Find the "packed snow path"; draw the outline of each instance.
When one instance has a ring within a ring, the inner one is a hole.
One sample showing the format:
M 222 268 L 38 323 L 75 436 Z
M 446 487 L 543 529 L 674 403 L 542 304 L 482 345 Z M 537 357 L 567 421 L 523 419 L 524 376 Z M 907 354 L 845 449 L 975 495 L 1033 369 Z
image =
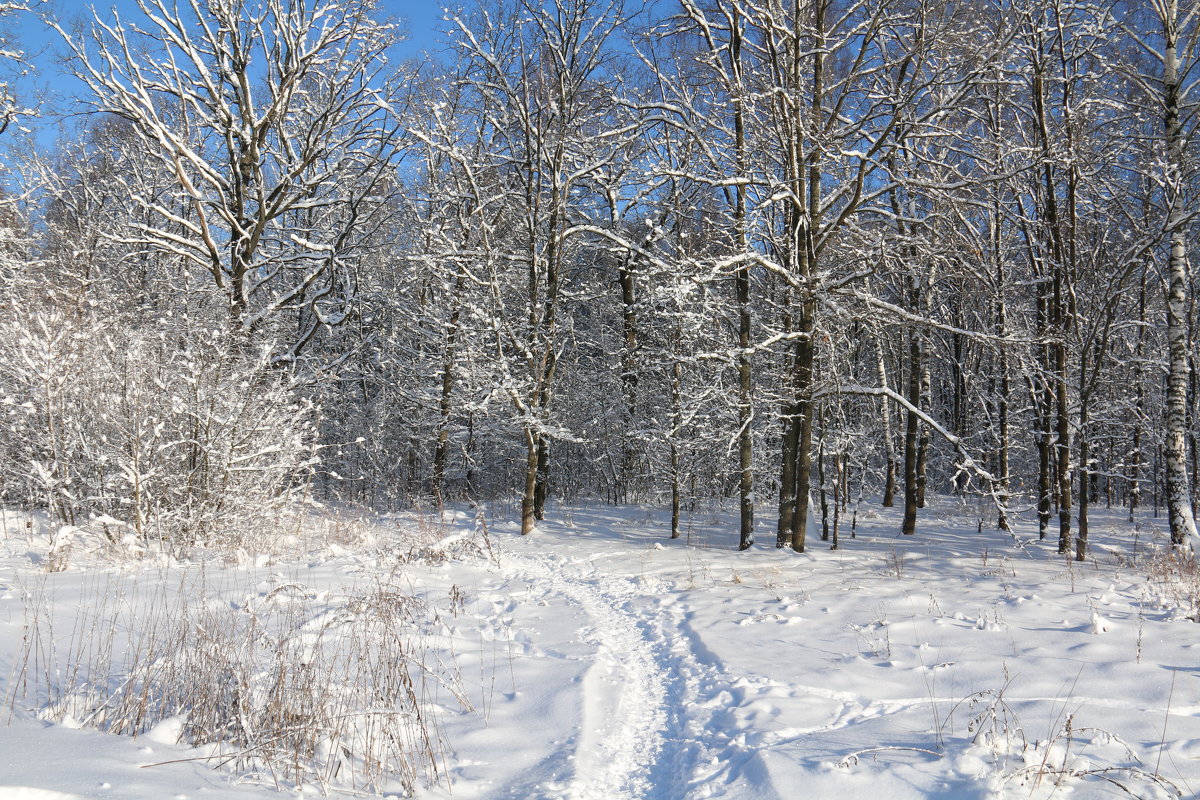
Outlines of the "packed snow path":
M 595 648 L 595 658 L 582 681 L 583 711 L 579 733 L 570 743 L 571 753 L 558 753 L 553 757 L 572 761 L 574 777 L 566 788 L 554 785 L 527 786 L 505 794 L 533 798 L 562 798 L 568 800 L 630 800 L 652 796 L 651 769 L 662 749 L 667 713 L 665 680 L 657 655 L 656 635 L 634 605 L 641 592 L 627 579 L 601 575 L 590 562 L 581 559 L 539 555 L 520 556 L 510 552 L 503 557 L 508 570 L 564 598 L 584 612 L 591 626 L 579 633 L 582 640 Z
M 942 551 L 885 534 L 876 542 L 861 538 L 847 552 L 801 556 L 763 548 L 754 557 L 703 544 L 698 551 L 663 542 L 630 519 L 607 519 L 604 511 L 575 511 L 574 518 L 534 536 L 507 538 L 501 558 L 503 579 L 532 589 L 537 604 L 579 610 L 580 626 L 533 623 L 527 631 L 543 648 L 570 639 L 587 648 L 591 661 L 573 688 L 579 714 L 528 781 L 506 781 L 502 798 L 653 800 L 785 798 L 800 784 L 818 795 L 968 798 L 1050 797 L 1072 782 L 1095 792 L 1112 780 L 1141 797 L 1187 796 L 1186 763 L 1198 757 L 1196 706 L 1172 695 L 1171 676 L 1180 654 L 1149 657 L 1139 649 L 1149 641 L 1151 620 L 1189 634 L 1195 626 L 1151 605 L 1146 589 L 1125 568 L 1065 564 L 1051 553 L 1032 555 L 1000 535 L 982 542 L 965 528 L 940 531 Z M 1124 691 L 1096 689 L 1077 676 L 1119 674 Z M 1070 674 L 1060 670 L 1048 634 L 1057 648 L 1069 642 Z M 1161 762 L 1184 794 L 1172 794 L 1170 781 L 1142 765 Z M 1086 742 L 1074 741 L 1070 725 L 1089 726 Z M 1100 610 L 1121 621 L 1114 635 L 1111 621 L 1098 625 Z M 1124 549 L 1131 543 L 1114 539 L 1105 546 Z

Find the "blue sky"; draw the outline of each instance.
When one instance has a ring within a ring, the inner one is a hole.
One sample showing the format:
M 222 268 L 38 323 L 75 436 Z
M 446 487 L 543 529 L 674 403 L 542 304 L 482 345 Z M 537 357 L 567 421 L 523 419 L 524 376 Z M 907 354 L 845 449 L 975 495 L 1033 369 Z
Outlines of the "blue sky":
M 429 47 L 434 41 L 436 29 L 441 27 L 442 3 L 423 0 L 383 0 L 381 5 L 388 13 L 406 20 L 411 33 L 411 38 L 406 44 L 413 53 Z
M 58 35 L 32 15 L 26 15 L 13 29 L 15 44 L 28 55 L 34 72 L 18 81 L 18 88 L 26 97 L 41 96 L 43 110 L 56 113 L 70 106 L 69 96 L 76 90 L 75 82 L 63 74 L 58 62 Z M 400 46 L 399 53 L 403 58 L 417 56 L 421 51 L 436 48 L 437 30 L 442 26 L 443 2 L 420 0 L 379 0 L 381 14 L 400 18 L 410 32 L 409 39 Z M 82 16 L 86 12 L 84 3 L 68 0 L 46 0 L 40 5 L 44 9 L 52 9 L 69 29 L 68 21 Z M 137 13 L 134 0 L 97 0 L 94 4 L 104 17 L 111 18 L 111 9 L 116 9 L 123 16 L 134 17 Z M 45 119 L 27 125 L 35 129 L 38 142 L 44 146 L 51 144 L 56 136 L 58 125 L 57 119 Z

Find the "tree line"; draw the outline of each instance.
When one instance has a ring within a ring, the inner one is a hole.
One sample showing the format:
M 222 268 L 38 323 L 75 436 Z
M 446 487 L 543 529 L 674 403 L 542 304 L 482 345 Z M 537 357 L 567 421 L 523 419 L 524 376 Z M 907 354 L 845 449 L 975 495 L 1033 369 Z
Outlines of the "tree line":
M 838 546 L 838 512 L 867 495 L 903 505 L 902 532 L 915 533 L 927 492 L 974 494 L 990 504 L 989 523 L 1006 529 L 1015 510 L 1036 507 L 1040 533 L 1083 560 L 1091 505 L 1167 514 L 1173 545 L 1195 538 L 1198 390 L 1195 274 L 1198 2 L 1179 0 L 479 0 L 448 14 L 434 55 L 399 62 L 393 55 L 404 31 L 370 3 L 347 0 L 140 0 L 127 16 L 98 12 L 82 26 L 51 18 L 80 94 L 67 110 L 77 122 L 48 150 L 27 146 L 6 122 L 28 114 L 5 88 L 3 118 L 10 147 L 0 280 L 0 397 L 3 500 L 43 509 L 70 525 L 102 515 L 173 549 L 228 540 L 306 497 L 384 506 L 511 498 L 529 534 L 553 498 L 670 503 L 672 536 L 679 536 L 687 509 L 703 498 L 737 498 L 741 548 L 773 523 L 776 545 L 802 551 L 819 507 L 823 538 Z

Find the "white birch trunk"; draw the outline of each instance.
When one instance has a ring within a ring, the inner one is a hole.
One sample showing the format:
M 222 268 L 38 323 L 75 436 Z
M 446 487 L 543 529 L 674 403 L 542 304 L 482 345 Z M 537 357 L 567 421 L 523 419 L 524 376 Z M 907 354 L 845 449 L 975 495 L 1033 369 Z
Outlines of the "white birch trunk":
M 1166 428 L 1165 452 L 1167 501 L 1172 545 L 1181 546 L 1195 541 L 1197 530 L 1190 500 L 1190 479 L 1187 469 L 1187 388 L 1189 373 L 1186 314 L 1189 271 L 1183 220 L 1183 187 L 1185 167 L 1185 143 L 1180 117 L 1180 100 L 1178 8 L 1177 0 L 1168 0 L 1163 5 L 1164 60 L 1164 102 L 1166 137 L 1168 156 L 1168 188 L 1171 200 L 1168 228 L 1170 237 L 1167 297 L 1168 376 L 1165 408 Z

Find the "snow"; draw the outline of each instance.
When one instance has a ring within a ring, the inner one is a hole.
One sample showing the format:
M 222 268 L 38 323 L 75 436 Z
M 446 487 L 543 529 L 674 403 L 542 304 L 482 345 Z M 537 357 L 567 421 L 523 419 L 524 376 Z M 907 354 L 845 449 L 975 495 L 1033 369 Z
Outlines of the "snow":
M 31 605 L 54 617 L 55 640 L 62 649 L 101 585 L 116 575 L 129 606 L 182 585 L 181 576 L 203 570 L 211 604 L 265 613 L 288 607 L 308 615 L 298 631 L 309 637 L 345 622 L 347 587 L 397 579 L 442 611 L 427 640 L 429 657 L 452 658 L 464 698 L 444 691 L 426 699 L 445 737 L 440 754 L 448 779 L 417 789 L 423 800 L 490 798 L 576 800 L 793 798 L 799 786 L 807 797 L 965 798 L 1144 797 L 1195 796 L 1200 784 L 1200 630 L 1176 585 L 1150 578 L 1147 560 L 1166 539 L 1161 524 L 1145 518 L 1135 529 L 1119 510 L 1094 514 L 1091 561 L 1076 563 L 1054 553 L 1055 541 L 1037 542 L 1034 519 L 1019 516 L 1014 535 L 979 528 L 980 507 L 946 498 L 923 511 L 918 536 L 898 537 L 899 510 L 862 505 L 855 539 L 844 527 L 837 552 L 815 539 L 803 555 L 763 543 L 739 554 L 734 510 L 715 507 L 693 513 L 680 540 L 668 540 L 666 512 L 647 508 L 552 508 L 534 536 L 520 537 L 516 520 L 487 520 L 492 552 L 471 548 L 474 514 L 461 512 L 440 521 L 417 515 L 365 520 L 366 534 L 331 543 L 310 535 L 294 551 L 229 562 L 127 564 L 78 550 L 64 571 L 45 573 L 53 528 L 7 521 L 0 547 L 0 679 L 14 713 L 0 732 L 0 798 L 7 800 L 210 798 L 214 800 L 319 795 L 319 786 L 276 788 L 265 776 L 211 768 L 202 751 L 179 742 L 187 723 L 180 715 L 151 721 L 137 739 L 42 720 L 32 702 L 12 693 Z M 362 796 L 331 782 L 330 797 Z

